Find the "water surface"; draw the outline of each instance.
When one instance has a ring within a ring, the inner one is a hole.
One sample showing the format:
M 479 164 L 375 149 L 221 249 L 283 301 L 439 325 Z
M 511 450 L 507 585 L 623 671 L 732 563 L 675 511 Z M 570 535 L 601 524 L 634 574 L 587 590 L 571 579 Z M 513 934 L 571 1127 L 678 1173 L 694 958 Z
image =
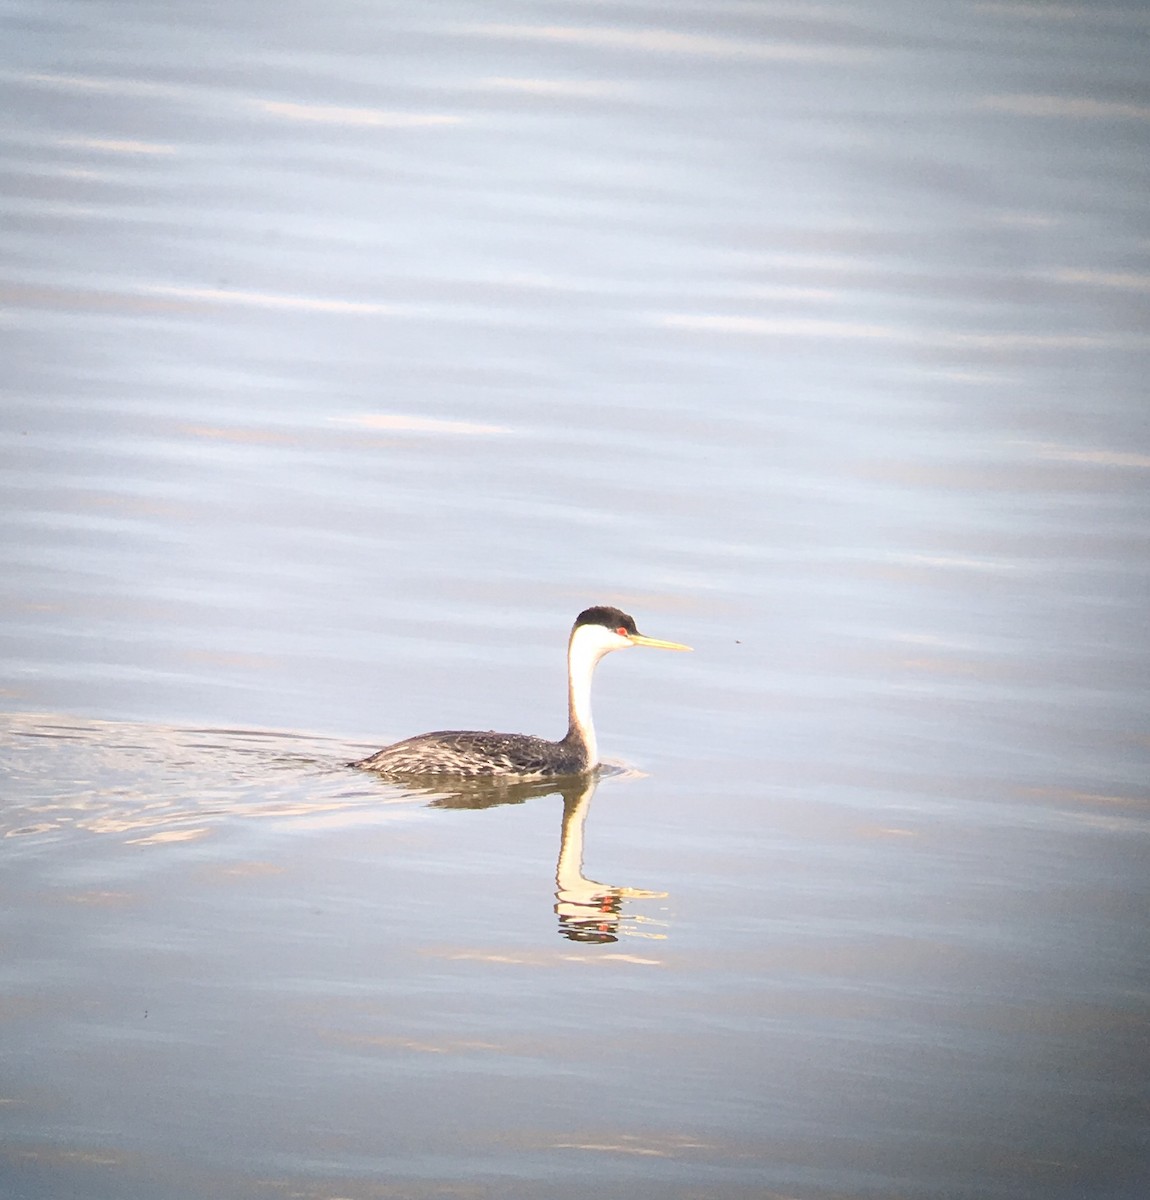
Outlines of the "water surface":
M 22 1197 L 711 1197 L 1140 1197 L 1147 1192 L 1148 531 L 1146 14 L 1140 5 L 682 3 L 163 6 L 55 0 L 4 7 L 0 57 L 0 336 L 3 340 L 0 573 L 3 908 L 0 1189 Z M 563 639 L 588 603 L 618 603 L 651 635 L 694 644 L 695 655 L 612 655 L 596 680 L 600 748 L 618 769 L 590 788 L 448 795 L 407 793 L 344 765 L 384 741 L 445 726 L 563 732 Z

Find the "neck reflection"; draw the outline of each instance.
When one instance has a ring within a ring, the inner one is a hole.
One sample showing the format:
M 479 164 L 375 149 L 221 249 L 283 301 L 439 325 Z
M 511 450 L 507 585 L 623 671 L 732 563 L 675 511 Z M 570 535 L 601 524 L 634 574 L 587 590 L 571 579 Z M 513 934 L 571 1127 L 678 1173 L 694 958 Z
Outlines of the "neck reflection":
M 665 898 L 666 893 L 603 883 L 587 877 L 583 870 L 586 821 L 601 776 L 594 773 L 578 778 L 524 782 L 472 781 L 443 789 L 431 786 L 417 789 L 422 792 L 435 792 L 430 807 L 475 810 L 520 803 L 552 794 L 563 798 L 560 844 L 555 873 L 555 913 L 558 919 L 558 933 L 569 940 L 586 944 L 609 944 L 625 936 L 660 937 L 657 922 L 639 913 L 628 912 L 625 900 Z
M 561 841 L 556 870 L 556 902 L 554 910 L 558 918 L 560 934 L 572 941 L 593 944 L 614 943 L 622 936 L 639 932 L 631 926 L 640 923 L 640 917 L 625 923 L 624 900 L 635 898 L 661 898 L 667 894 L 606 884 L 588 878 L 583 872 L 585 825 L 591 802 L 598 785 L 598 776 L 594 775 L 560 790 L 564 800 Z

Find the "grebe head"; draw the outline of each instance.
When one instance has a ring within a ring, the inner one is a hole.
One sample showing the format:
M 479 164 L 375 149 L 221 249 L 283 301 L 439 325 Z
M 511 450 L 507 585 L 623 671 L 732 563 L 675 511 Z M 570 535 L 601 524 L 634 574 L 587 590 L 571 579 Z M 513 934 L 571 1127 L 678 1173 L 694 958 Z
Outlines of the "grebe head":
M 639 633 L 633 617 L 617 608 L 608 606 L 595 606 L 585 610 L 576 618 L 571 636 L 571 649 L 578 652 L 580 658 L 585 656 L 593 661 L 612 651 L 635 645 L 642 645 L 686 652 L 692 648 L 683 644 L 651 638 Z

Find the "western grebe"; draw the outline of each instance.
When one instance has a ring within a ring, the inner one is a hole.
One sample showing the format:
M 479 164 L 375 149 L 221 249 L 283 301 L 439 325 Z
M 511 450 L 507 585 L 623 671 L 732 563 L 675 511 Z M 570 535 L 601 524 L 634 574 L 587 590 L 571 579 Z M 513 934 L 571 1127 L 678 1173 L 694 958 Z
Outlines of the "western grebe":
M 396 777 L 428 776 L 483 777 L 513 776 L 523 778 L 578 775 L 598 767 L 597 745 L 591 715 L 591 682 L 596 664 L 609 652 L 637 645 L 684 651 L 692 649 L 682 644 L 646 637 L 638 632 L 633 618 L 615 607 L 595 606 L 580 613 L 573 626 L 568 645 L 568 688 L 569 730 L 560 742 L 522 734 L 472 731 L 441 731 L 419 735 L 389 746 L 352 765 Z

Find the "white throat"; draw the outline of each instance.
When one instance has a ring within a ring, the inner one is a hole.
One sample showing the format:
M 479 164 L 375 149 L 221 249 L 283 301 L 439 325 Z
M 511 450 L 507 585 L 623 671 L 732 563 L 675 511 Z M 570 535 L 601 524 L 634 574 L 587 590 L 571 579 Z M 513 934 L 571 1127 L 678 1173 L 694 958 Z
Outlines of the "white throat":
M 597 743 L 592 720 L 591 697 L 591 684 L 596 665 L 606 653 L 632 645 L 628 639 L 601 625 L 581 625 L 573 633 L 569 642 L 568 657 L 570 735 L 579 736 L 586 747 L 589 768 L 598 764 Z

